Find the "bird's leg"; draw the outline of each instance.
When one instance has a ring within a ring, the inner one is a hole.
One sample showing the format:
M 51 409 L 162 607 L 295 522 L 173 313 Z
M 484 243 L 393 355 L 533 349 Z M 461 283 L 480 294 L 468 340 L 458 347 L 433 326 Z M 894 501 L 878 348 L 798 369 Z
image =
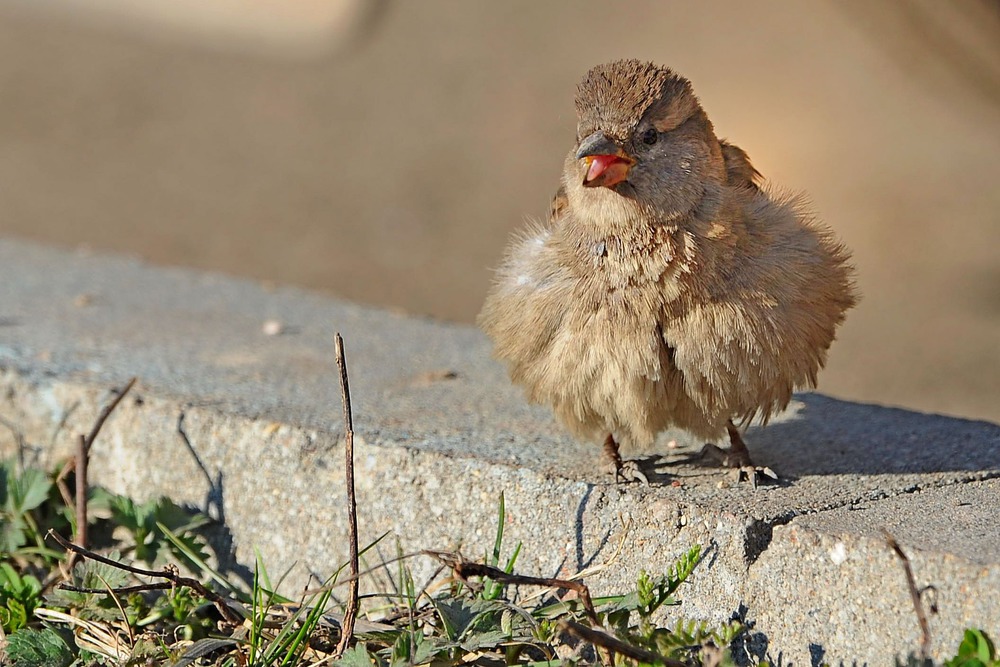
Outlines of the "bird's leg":
M 725 450 L 711 444 L 706 444 L 702 451 L 702 456 L 710 456 L 715 459 L 724 467 L 732 468 L 738 480 L 748 479 L 756 489 L 758 477 L 765 476 L 777 481 L 778 475 L 769 467 L 756 466 L 751 459 L 749 451 L 739 431 L 732 420 L 728 420 L 726 426 L 730 441 L 730 447 Z
M 730 441 L 730 446 L 727 458 L 724 464 L 731 467 L 753 467 L 753 463 L 746 445 L 739 431 L 731 419 L 726 426 Z
M 649 483 L 647 477 L 639 468 L 635 460 L 623 460 L 620 454 L 618 444 L 615 440 L 613 434 L 609 433 L 606 438 L 603 444 L 603 452 L 604 456 L 612 466 L 616 484 L 621 481 L 625 482 L 640 481 L 645 484 Z

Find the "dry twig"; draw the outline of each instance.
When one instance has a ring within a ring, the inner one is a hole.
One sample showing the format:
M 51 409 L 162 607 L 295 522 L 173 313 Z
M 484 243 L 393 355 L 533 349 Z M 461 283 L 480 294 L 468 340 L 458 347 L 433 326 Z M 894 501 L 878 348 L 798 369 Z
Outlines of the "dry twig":
M 668 658 L 643 648 L 625 642 L 606 632 L 592 628 L 571 620 L 564 620 L 560 622 L 560 627 L 571 634 L 598 647 L 601 647 L 613 653 L 617 653 L 641 662 L 662 664 L 668 667 L 687 667 L 688 663 Z
M 128 595 L 139 592 L 144 592 L 158 590 L 168 590 L 174 588 L 173 582 L 158 582 L 125 587 L 120 587 L 111 589 L 105 588 L 95 588 L 79 587 L 64 583 L 59 586 L 60 590 L 89 594 L 108 594 L 109 590 L 113 591 L 117 595 Z
M 75 506 L 76 518 L 76 533 L 73 540 L 79 547 L 87 548 L 87 512 L 86 501 L 88 481 L 89 452 L 103 425 L 125 396 L 137 382 L 137 377 L 132 377 L 121 390 L 115 390 L 115 396 L 100 412 L 87 436 L 80 434 L 76 454 L 66 462 L 56 478 L 56 484 L 65 504 Z M 75 493 L 71 496 L 64 479 L 74 470 L 76 474 Z M 76 553 L 71 553 L 66 569 L 72 569 L 76 557 Z
M 76 533 L 74 537 L 74 543 L 86 549 L 88 540 L 87 527 L 88 518 L 87 507 L 88 472 L 88 450 L 85 437 L 82 433 L 79 437 L 75 463 L 76 472 L 75 479 L 75 487 Z M 72 567 L 72 557 L 69 565 Z
M 570 580 L 509 574 L 497 568 L 487 565 L 464 560 L 461 556 L 455 553 L 427 550 L 420 552 L 435 558 L 452 569 L 454 576 L 465 583 L 471 576 L 487 577 L 500 583 L 518 585 L 527 585 L 544 586 L 552 588 L 564 588 L 575 592 L 581 601 L 587 616 L 595 626 L 601 626 L 587 586 L 581 582 Z
M 76 545 L 66 540 L 51 529 L 47 535 L 55 540 L 62 547 L 90 560 L 96 561 L 140 576 L 157 577 L 166 579 L 176 586 L 185 586 L 193 590 L 202 597 L 211 601 L 216 607 L 223 618 L 230 624 L 239 625 L 243 620 L 231 609 L 225 598 L 207 588 L 200 582 L 192 578 L 181 576 L 175 571 L 168 569 L 157 571 L 140 568 L 115 561 Z M 129 589 L 100 589 L 86 592 L 110 594 L 118 594 Z
M 109 402 L 98 416 L 90 431 L 86 437 L 86 449 L 88 454 L 96 438 L 108 417 L 111 415 L 128 392 L 133 388 L 137 381 L 137 377 L 132 377 L 122 389 L 118 391 L 116 397 L 110 402 Z
M 359 581 L 359 563 L 357 525 L 357 511 L 354 478 L 353 449 L 353 425 L 348 374 L 342 335 L 335 333 L 335 350 L 340 379 L 344 417 L 345 433 L 345 457 L 346 461 L 345 476 L 348 503 L 349 557 L 351 579 L 347 603 L 341 630 L 341 637 L 335 652 L 335 656 L 341 656 L 347 649 L 353 633 L 358 611 Z
M 468 578 L 473 576 L 486 577 L 503 584 L 543 586 L 553 588 L 564 588 L 575 592 L 583 605 L 585 613 L 595 628 L 603 628 L 594 606 L 588 587 L 580 581 L 509 574 L 495 567 L 465 560 L 456 553 L 426 550 L 421 553 L 435 558 L 451 568 L 455 578 L 467 583 Z M 613 658 L 605 645 L 592 642 L 602 655 L 602 661 L 607 665 L 614 665 Z M 609 636 L 601 632 L 602 637 Z

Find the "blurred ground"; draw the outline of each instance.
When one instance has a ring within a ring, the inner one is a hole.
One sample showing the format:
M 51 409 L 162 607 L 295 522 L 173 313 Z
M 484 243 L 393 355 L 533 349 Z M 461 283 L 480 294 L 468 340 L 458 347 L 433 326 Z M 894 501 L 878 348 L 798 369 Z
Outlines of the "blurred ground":
M 881 2 L 658 3 L 554 2 L 427 1 L 382 3 L 353 40 L 309 57 L 154 34 L 0 3 L 0 234 L 139 254 L 155 262 L 200 267 L 315 288 L 356 300 L 469 323 L 474 319 L 508 235 L 528 217 L 544 215 L 574 133 L 573 90 L 588 67 L 616 57 L 636 57 L 668 64 L 691 79 L 719 133 L 746 149 L 765 176 L 786 187 L 809 192 L 819 213 L 854 250 L 864 302 L 847 318 L 820 389 L 837 396 L 1000 422 L 1000 14 L 987 3 Z

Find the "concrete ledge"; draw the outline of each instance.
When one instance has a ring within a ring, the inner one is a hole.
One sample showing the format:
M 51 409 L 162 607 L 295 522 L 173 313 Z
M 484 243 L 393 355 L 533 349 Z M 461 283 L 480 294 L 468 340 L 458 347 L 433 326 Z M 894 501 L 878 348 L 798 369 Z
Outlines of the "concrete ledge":
M 233 534 L 236 558 L 251 564 L 255 545 L 274 568 L 298 562 L 289 585 L 301 584 L 309 572 L 327 574 L 345 558 L 340 409 L 331 335 L 340 330 L 346 339 L 358 436 L 357 469 L 362 540 L 389 530 L 399 535 L 405 549 L 446 548 L 461 543 L 466 554 L 480 554 L 491 540 L 498 493 L 507 493 L 509 539 L 526 543 L 519 570 L 534 574 L 566 574 L 609 559 L 624 539 L 618 560 L 587 581 L 599 592 L 616 592 L 632 584 L 639 569 L 661 570 L 696 541 L 708 547 L 708 556 L 683 594 L 685 615 L 720 619 L 744 606 L 772 655 L 800 665 L 816 661 L 891 664 L 894 655 L 915 649 L 920 638 L 901 567 L 879 534 L 889 528 L 909 554 L 919 583 L 937 586 L 940 613 L 930 619 L 938 657 L 956 648 L 964 627 L 978 625 L 1000 638 L 1000 426 L 846 402 L 814 394 L 802 395 L 778 422 L 747 437 L 760 463 L 773 466 L 788 482 L 754 492 L 748 487 L 718 489 L 719 471 L 676 463 L 677 454 L 657 462 L 657 485 L 614 487 L 596 469 L 597 449 L 568 440 L 545 410 L 528 406 L 490 357 L 486 339 L 473 328 L 416 320 L 285 288 L 268 290 L 249 282 L 180 270 L 153 268 L 128 259 L 71 254 L 13 241 L 0 241 L 0 456 L 20 449 L 29 460 L 49 461 L 70 451 L 74 435 L 88 428 L 112 387 L 137 374 L 141 385 L 101 431 L 92 466 L 95 481 L 141 498 L 166 494 L 222 517 Z M 287 333 L 266 337 L 261 327 L 269 318 L 283 322 Z M 696 445 L 677 433 L 681 445 Z

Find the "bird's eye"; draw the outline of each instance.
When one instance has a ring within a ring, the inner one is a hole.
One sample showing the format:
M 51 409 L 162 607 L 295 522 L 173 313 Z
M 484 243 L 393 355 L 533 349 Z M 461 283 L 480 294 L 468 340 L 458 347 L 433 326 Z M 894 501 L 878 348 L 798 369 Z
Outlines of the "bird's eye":
M 658 139 L 658 133 L 655 128 L 649 128 L 642 134 L 641 139 L 645 145 L 652 145 L 656 143 Z

